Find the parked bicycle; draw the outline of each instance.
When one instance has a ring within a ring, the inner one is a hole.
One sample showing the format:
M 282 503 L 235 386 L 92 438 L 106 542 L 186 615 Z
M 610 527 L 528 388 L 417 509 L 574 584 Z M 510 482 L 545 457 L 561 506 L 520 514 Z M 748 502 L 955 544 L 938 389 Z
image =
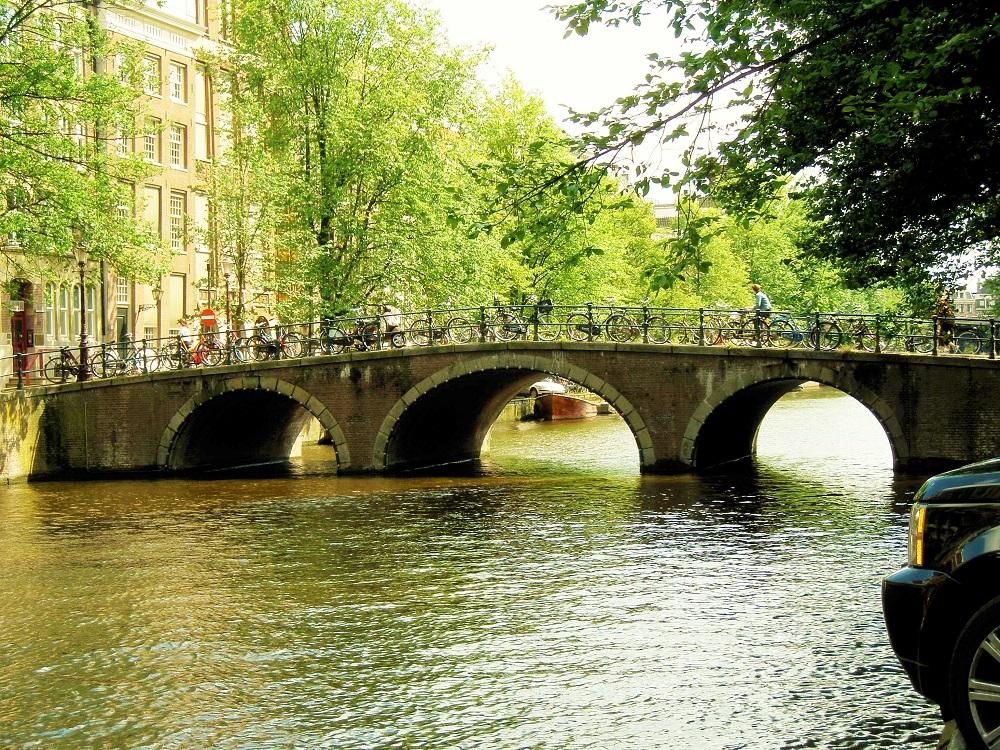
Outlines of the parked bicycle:
M 223 363 L 227 354 L 214 333 L 205 333 L 198 336 L 194 346 L 190 345 L 183 336 L 178 335 L 172 343 L 162 348 L 158 353 L 158 368 L 175 370 L 198 366 L 215 366 Z
M 262 361 L 273 359 L 297 358 L 302 355 L 303 347 L 303 339 L 297 332 L 289 330 L 282 326 L 256 325 L 252 336 L 244 343 L 244 347 L 251 358 L 255 361 Z
M 131 334 L 125 334 L 122 342 L 112 342 L 103 347 L 96 355 L 92 361 L 92 369 L 97 376 L 102 378 L 153 372 L 160 368 L 160 358 L 154 350 L 146 346 L 146 342 L 140 347 L 135 343 Z
M 69 346 L 60 347 L 58 354 L 49 358 L 43 365 L 43 374 L 45 379 L 54 384 L 61 384 L 77 378 L 80 368 L 80 362 Z

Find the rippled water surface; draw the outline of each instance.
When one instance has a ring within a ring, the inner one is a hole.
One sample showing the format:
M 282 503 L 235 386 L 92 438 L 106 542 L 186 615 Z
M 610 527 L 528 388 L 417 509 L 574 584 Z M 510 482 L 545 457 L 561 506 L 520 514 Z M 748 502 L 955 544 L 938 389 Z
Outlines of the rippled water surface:
M 614 417 L 559 424 L 500 424 L 494 430 L 482 475 L 459 478 L 347 479 L 314 473 L 323 453 L 313 449 L 297 476 L 280 478 L 21 485 L 0 489 L 0 747 L 29 748 L 932 748 L 939 727 L 933 709 L 912 692 L 887 643 L 879 605 L 879 579 L 905 558 L 906 505 L 922 478 L 893 476 L 887 441 L 867 412 L 847 397 L 812 390 L 780 401 L 761 428 L 758 465 L 749 473 L 700 477 L 639 477 L 636 447 L 623 423 Z

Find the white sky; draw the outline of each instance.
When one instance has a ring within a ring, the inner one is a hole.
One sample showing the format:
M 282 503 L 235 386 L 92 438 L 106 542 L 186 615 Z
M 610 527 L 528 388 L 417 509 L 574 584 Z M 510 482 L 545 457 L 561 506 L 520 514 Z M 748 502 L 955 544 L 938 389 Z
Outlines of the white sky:
M 662 48 L 665 36 L 672 40 L 672 35 L 647 27 L 622 27 L 611 29 L 595 26 L 586 37 L 572 36 L 564 38 L 565 25 L 555 19 L 550 11 L 544 10 L 547 0 L 417 0 L 427 7 L 439 11 L 445 28 L 452 44 L 463 47 L 495 47 L 489 62 L 480 72 L 482 79 L 491 84 L 498 82 L 509 69 L 529 92 L 538 94 L 546 103 L 552 115 L 562 122 L 565 104 L 580 111 L 588 111 L 610 103 L 616 98 L 630 93 L 633 86 L 646 72 L 646 54 Z
M 493 52 L 479 71 L 479 78 L 494 88 L 509 70 L 527 91 L 540 97 L 546 104 L 551 115 L 570 133 L 578 133 L 580 128 L 566 121 L 567 107 L 584 113 L 612 104 L 616 98 L 628 95 L 648 71 L 647 54 L 654 51 L 664 54 L 676 53 L 677 44 L 672 31 L 649 21 L 639 28 L 631 25 L 612 28 L 593 25 L 587 36 L 565 35 L 565 24 L 556 20 L 545 4 L 563 2 L 567 0 L 413 0 L 438 12 L 452 45 L 477 49 L 492 46 Z M 647 142 L 630 159 L 646 163 L 654 173 L 668 164 L 676 167 L 682 146 L 674 143 L 666 150 Z M 669 200 L 667 192 L 655 187 L 648 197 L 653 200 Z

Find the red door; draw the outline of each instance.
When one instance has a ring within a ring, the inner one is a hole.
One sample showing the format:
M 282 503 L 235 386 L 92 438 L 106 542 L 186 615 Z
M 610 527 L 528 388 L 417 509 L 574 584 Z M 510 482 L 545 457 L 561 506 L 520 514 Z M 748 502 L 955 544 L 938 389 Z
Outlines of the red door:
M 12 347 L 15 354 L 19 353 L 26 354 L 29 347 L 27 323 L 27 312 L 24 310 L 12 313 L 11 329 L 12 333 Z

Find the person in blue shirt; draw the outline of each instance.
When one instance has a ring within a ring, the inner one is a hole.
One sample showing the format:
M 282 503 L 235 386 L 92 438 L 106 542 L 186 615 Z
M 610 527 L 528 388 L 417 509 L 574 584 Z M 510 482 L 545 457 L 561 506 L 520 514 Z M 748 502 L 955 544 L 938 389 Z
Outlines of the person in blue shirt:
M 754 309 L 763 324 L 768 324 L 771 313 L 771 303 L 767 295 L 762 290 L 759 284 L 754 283 L 751 287 L 754 294 Z

